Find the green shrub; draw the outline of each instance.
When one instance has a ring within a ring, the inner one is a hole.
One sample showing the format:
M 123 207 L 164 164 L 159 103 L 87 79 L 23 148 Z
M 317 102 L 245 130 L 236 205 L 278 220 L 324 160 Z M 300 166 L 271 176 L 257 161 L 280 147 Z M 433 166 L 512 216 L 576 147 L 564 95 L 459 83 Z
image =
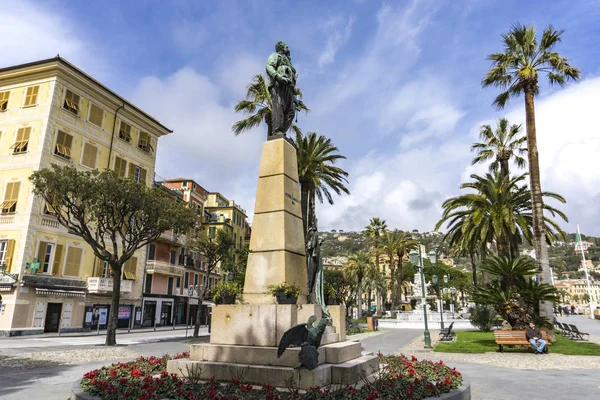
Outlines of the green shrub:
M 485 305 L 476 305 L 475 307 L 471 308 L 470 312 L 471 314 L 470 318 L 471 324 L 483 332 L 489 332 L 494 324 L 496 317 L 496 313 L 493 308 L 493 307 Z

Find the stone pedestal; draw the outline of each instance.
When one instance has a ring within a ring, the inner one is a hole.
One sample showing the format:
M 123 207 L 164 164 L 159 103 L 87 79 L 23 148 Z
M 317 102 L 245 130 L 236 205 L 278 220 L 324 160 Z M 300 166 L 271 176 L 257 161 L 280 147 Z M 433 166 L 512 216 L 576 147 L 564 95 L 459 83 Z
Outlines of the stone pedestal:
M 285 282 L 297 284 L 302 290 L 298 300 L 299 305 L 307 303 L 307 277 L 303 228 L 298 177 L 296 149 L 285 137 L 263 143 L 252 230 L 244 290 L 244 300 L 249 304 L 273 304 L 274 299 L 267 291 L 267 285 Z

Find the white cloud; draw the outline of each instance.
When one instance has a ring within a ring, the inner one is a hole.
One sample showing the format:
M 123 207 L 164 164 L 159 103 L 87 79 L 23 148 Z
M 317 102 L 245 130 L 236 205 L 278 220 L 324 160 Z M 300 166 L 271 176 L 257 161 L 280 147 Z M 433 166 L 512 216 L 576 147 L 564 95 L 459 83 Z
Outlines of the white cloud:
M 318 66 L 321 68 L 334 62 L 336 54 L 343 45 L 345 45 L 349 38 L 355 21 L 354 17 L 343 18 L 341 17 L 336 17 L 328 20 L 324 26 L 325 33 L 327 36 L 327 41 L 323 50 L 319 56 L 318 61 Z
M 209 40 L 211 36 L 203 21 L 193 21 L 186 19 L 178 19 L 171 32 L 173 41 L 181 50 L 186 52 L 199 50 L 201 46 Z
M 157 173 L 164 177 L 184 176 L 193 178 L 209 191 L 219 191 L 228 198 L 236 201 L 249 212 L 253 211 L 254 195 L 261 145 L 266 135 L 263 128 L 235 137 L 231 131 L 231 124 L 242 117 L 233 113 L 233 107 L 225 102 L 223 90 L 207 77 L 198 73 L 190 67 L 186 67 L 165 78 L 147 77 L 141 80 L 134 92 L 133 99 L 138 105 L 172 129 L 173 133 L 159 140 L 157 164 Z M 248 71 L 239 71 L 244 76 L 252 76 Z
M 98 70 L 96 57 L 89 50 L 73 22 L 64 16 L 59 15 L 55 10 L 27 1 L 8 0 L 3 2 L 0 14 L 0 37 L 5 38 L 0 42 L 1 66 L 9 66 L 53 57 L 59 54 L 80 67 L 89 70 Z

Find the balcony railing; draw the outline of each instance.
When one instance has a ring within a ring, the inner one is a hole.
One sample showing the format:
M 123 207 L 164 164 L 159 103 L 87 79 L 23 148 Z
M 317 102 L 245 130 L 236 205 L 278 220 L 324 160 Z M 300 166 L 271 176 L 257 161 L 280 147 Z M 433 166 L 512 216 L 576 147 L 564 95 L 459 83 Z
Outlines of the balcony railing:
M 159 237 L 163 240 L 181 245 L 185 245 L 185 235 L 182 235 L 176 234 L 171 230 L 163 232 Z
M 108 278 L 90 277 L 87 282 L 88 286 L 88 292 L 93 293 L 112 292 L 113 288 L 113 278 Z M 121 284 L 120 291 L 123 293 L 128 293 L 132 292 L 132 285 L 133 281 L 129 280 L 121 280 Z
M 50 228 L 55 229 L 59 229 L 60 225 L 58 221 L 55 219 L 50 218 L 42 217 L 41 222 L 41 226 Z
M 146 272 L 149 274 L 158 274 L 174 276 L 182 276 L 185 270 L 182 266 L 180 266 L 161 261 L 153 260 L 148 260 L 146 264 Z

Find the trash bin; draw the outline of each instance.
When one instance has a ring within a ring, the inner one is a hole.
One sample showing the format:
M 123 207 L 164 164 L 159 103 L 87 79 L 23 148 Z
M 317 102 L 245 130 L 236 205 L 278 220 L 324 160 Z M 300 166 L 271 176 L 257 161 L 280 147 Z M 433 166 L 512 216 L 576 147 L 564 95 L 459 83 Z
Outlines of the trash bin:
M 367 317 L 367 329 L 370 331 L 374 331 L 375 329 L 374 322 L 374 318 L 372 317 Z

